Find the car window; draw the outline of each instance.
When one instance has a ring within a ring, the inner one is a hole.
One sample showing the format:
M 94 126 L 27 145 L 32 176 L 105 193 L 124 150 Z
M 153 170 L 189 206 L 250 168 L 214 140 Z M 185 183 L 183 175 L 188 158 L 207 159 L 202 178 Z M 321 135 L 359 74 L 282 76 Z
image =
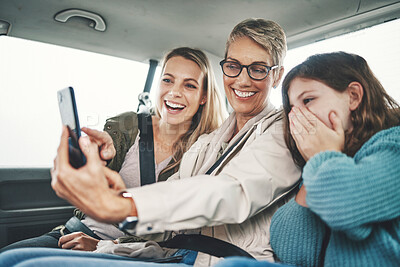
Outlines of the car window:
M 59 141 L 61 122 L 57 104 L 56 91 L 69 86 L 74 86 L 81 125 L 101 130 L 106 119 L 119 113 L 131 110 L 136 111 L 138 103 L 137 96 L 143 89 L 148 69 L 148 64 L 84 51 L 15 38 L 2 36 L 0 40 L 0 71 L 1 75 L 0 120 L 2 127 L 0 133 L 1 146 L 0 167 L 51 167 Z M 378 78 L 391 96 L 400 102 L 400 86 L 397 81 L 400 70 L 400 19 L 389 22 L 359 31 L 325 40 L 301 47 L 289 50 L 285 60 L 285 73 L 312 54 L 342 50 L 347 52 L 356 53 L 365 58 Z M 282 105 L 280 87 L 271 92 L 271 100 L 276 107 Z M 156 94 L 154 89 L 157 85 L 161 67 L 158 67 L 151 92 L 151 98 L 154 104 Z M 215 72 L 221 72 L 216 67 Z
M 343 51 L 357 54 L 365 58 L 376 76 L 390 95 L 398 102 L 400 102 L 400 85 L 398 81 L 400 72 L 400 19 L 398 19 L 358 31 L 321 41 L 304 46 L 288 50 L 284 63 L 285 69 L 285 74 L 296 65 L 304 61 L 307 57 L 317 53 L 321 53 L 339 51 Z M 280 87 L 279 87 L 271 93 L 271 100 L 277 107 L 282 104 Z
M 0 120 L 1 126 L 0 137 L 1 150 L 0 157 L 0 167 L 51 167 L 59 141 L 61 130 L 61 121 L 57 101 L 57 91 L 68 86 L 74 86 L 81 126 L 86 126 L 97 129 L 102 130 L 105 119 L 129 110 L 136 111 L 138 103 L 138 95 L 143 89 L 145 82 L 148 68 L 148 64 L 69 48 L 9 37 L 1 36 L 0 41 L 0 71 L 1 75 Z

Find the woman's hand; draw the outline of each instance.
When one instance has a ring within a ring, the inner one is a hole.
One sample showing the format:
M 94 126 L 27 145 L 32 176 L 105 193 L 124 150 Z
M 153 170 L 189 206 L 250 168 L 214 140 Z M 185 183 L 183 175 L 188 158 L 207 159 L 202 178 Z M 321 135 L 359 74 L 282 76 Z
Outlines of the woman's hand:
M 320 152 L 329 150 L 334 151 L 343 151 L 344 148 L 345 136 L 340 118 L 332 111 L 329 115 L 329 119 L 334 129 L 328 127 L 312 113 L 306 108 L 301 108 L 293 107 L 291 112 L 289 113 L 290 129 L 291 134 L 295 141 L 296 145 L 304 159 L 308 161 L 311 157 Z
M 63 236 L 59 239 L 58 246 L 63 249 L 81 250 L 84 251 L 92 251 L 96 250 L 99 240 L 89 236 L 84 233 L 80 232 L 73 232 L 75 233 L 68 234 Z
M 79 144 L 88 162 L 82 167 L 78 169 L 74 169 L 69 163 L 68 146 L 68 131 L 64 125 L 59 147 L 57 152 L 57 156 L 54 162 L 54 167 L 51 172 L 52 178 L 52 187 L 58 196 L 65 199 L 91 217 L 97 220 L 105 222 L 118 222 L 124 220 L 135 207 L 132 207 L 132 201 L 119 196 L 119 190 L 126 188 L 120 176 L 116 173 L 103 166 L 98 151 L 98 145 L 86 137 L 79 138 Z
M 103 132 L 88 128 L 84 127 L 81 130 L 84 132 L 89 136 L 91 141 L 97 144 L 100 150 L 100 156 L 104 161 L 111 160 L 116 155 L 116 151 L 111 137 L 107 132 Z

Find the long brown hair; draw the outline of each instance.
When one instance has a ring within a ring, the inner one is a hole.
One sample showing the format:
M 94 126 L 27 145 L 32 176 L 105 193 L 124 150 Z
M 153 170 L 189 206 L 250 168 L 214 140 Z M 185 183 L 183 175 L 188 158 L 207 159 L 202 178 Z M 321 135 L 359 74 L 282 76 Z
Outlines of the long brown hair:
M 351 82 L 358 82 L 363 86 L 364 92 L 362 100 L 357 109 L 351 112 L 351 120 L 353 127 L 351 131 L 346 132 L 345 148 L 344 153 L 350 156 L 354 155 L 366 141 L 378 132 L 396 125 L 400 124 L 400 111 L 398 103 L 386 93 L 386 91 L 370 69 L 365 59 L 360 56 L 343 52 L 333 52 L 335 53 L 318 54 L 310 57 L 305 61 L 294 68 L 286 75 L 282 85 L 282 92 L 283 104 L 285 115 L 285 140 L 288 147 L 296 164 L 303 168 L 305 162 L 297 148 L 296 144 L 290 133 L 288 115 L 291 109 L 288 93 L 291 83 L 295 78 L 303 78 L 315 80 L 325 84 L 335 90 L 341 92 L 345 91 Z
M 162 74 L 164 70 L 167 62 L 171 58 L 179 56 L 194 62 L 199 66 L 203 74 L 203 93 L 207 95 L 207 100 L 204 105 L 201 105 L 193 117 L 192 122 L 187 132 L 182 135 L 173 145 L 173 162 L 170 162 L 164 170 L 163 168 L 162 173 L 172 169 L 177 172 L 183 155 L 198 138 L 200 135 L 212 132 L 220 126 L 227 116 L 227 112 L 218 88 L 216 84 L 214 73 L 207 57 L 201 50 L 187 47 L 180 47 L 172 50 L 165 55 L 163 61 Z M 157 107 L 156 110 L 156 116 L 160 117 L 160 113 Z

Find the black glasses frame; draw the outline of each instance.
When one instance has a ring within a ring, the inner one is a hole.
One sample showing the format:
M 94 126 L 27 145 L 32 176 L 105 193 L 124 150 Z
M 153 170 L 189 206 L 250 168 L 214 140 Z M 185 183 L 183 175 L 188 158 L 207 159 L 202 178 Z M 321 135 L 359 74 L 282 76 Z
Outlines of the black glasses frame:
M 243 65 L 238 63 L 238 62 L 226 60 L 225 59 L 221 61 L 220 61 L 219 65 L 220 64 L 223 74 L 227 76 L 227 77 L 234 78 L 239 76 L 244 68 L 246 68 L 248 74 L 251 79 L 259 81 L 265 79 L 268 75 L 270 71 L 278 67 L 278 65 L 270 66 L 258 63 L 254 63 L 249 65 Z M 262 66 L 266 68 L 267 70 L 266 75 L 262 78 L 257 79 L 257 78 L 252 77 L 251 73 L 250 75 L 250 71 L 249 67 L 252 66 Z M 224 71 L 224 67 L 222 66 L 226 63 L 230 63 L 228 62 L 234 63 L 240 66 L 240 70 L 238 74 L 233 76 L 229 75 L 227 75 Z

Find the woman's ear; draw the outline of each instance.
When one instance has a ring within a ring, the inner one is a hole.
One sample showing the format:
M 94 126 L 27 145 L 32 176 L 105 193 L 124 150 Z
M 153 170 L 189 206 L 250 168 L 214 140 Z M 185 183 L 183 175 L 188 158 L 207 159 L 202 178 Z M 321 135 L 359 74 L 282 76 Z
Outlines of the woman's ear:
M 350 104 L 349 102 L 349 107 L 351 111 L 353 111 L 357 109 L 361 102 L 363 97 L 364 91 L 363 86 L 358 82 L 351 82 L 348 86 L 347 91 L 348 89 L 349 98 Z
M 201 100 L 200 105 L 204 105 L 207 101 L 207 96 L 203 96 Z
M 275 82 L 274 80 L 273 87 L 276 88 L 279 84 L 281 79 L 282 79 L 284 71 L 284 67 L 282 67 L 284 66 L 280 67 L 279 72 L 276 76 L 274 76 L 275 78 Z

